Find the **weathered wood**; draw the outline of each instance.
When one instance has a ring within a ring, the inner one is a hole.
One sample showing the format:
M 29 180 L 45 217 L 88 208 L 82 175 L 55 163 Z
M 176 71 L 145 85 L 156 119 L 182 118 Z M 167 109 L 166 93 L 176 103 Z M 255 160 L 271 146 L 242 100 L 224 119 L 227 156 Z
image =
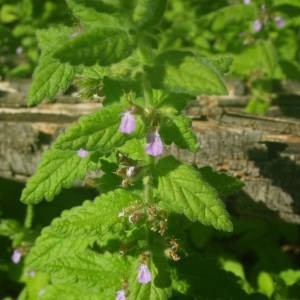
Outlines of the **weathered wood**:
M 227 97 L 202 97 L 192 103 L 187 110 L 187 114 L 194 119 L 193 126 L 198 138 L 200 146 L 199 152 L 195 154 L 180 150 L 173 146 L 166 148 L 166 154 L 171 153 L 188 162 L 197 164 L 199 167 L 208 165 L 219 171 L 241 178 L 245 184 L 244 190 L 234 197 L 230 199 L 229 204 L 236 212 L 246 214 L 259 214 L 264 216 L 276 214 L 287 221 L 300 224 L 300 120 L 282 117 L 262 116 L 255 116 L 244 113 L 240 108 L 238 99 L 245 102 L 248 97 L 242 95 L 242 87 L 236 90 L 236 86 Z M 0 99 L 0 176 L 25 181 L 33 173 L 42 154 L 61 131 L 80 116 L 101 108 L 99 103 L 80 103 L 74 95 L 66 95 L 59 99 L 59 103 L 43 104 L 35 108 L 26 108 L 26 84 L 16 84 L 11 87 L 7 85 Z M 74 103 L 69 103 L 75 98 Z

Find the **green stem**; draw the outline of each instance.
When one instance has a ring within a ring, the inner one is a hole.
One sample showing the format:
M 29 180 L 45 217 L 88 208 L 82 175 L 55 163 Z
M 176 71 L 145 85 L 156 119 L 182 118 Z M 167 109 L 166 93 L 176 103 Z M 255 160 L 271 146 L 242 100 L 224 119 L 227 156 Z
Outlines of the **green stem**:
M 24 224 L 25 228 L 30 229 L 32 225 L 34 215 L 34 211 L 33 206 L 29 204 L 28 206 L 27 204 L 26 214 Z

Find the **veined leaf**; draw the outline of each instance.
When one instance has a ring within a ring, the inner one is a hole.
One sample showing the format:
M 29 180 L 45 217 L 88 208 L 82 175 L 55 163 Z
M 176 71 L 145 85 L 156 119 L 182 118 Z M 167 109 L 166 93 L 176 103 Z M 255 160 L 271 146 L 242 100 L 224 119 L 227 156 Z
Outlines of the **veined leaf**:
M 28 103 L 30 106 L 35 105 L 39 103 L 46 98 L 52 100 L 56 95 L 59 90 L 65 91 L 73 80 L 75 75 L 75 69 L 70 65 L 61 63 L 50 55 L 43 56 L 42 55 L 36 68 L 33 75 L 33 81 L 30 87 L 28 99 Z
M 64 62 L 68 62 L 74 65 L 79 65 L 81 64 L 89 66 L 97 63 L 103 66 L 118 62 L 130 55 L 133 50 L 133 44 L 132 39 L 126 31 L 117 27 L 97 27 L 85 32 L 81 33 L 63 46 L 55 52 L 55 57 Z
M 75 254 L 86 250 L 87 247 L 97 241 L 100 243 L 103 237 L 120 219 L 118 215 L 120 211 L 130 203 L 137 199 L 137 196 L 124 190 L 116 190 L 98 197 L 93 201 L 86 201 L 83 205 L 64 212 L 61 217 L 54 220 L 51 224 L 43 230 L 41 235 L 37 240 L 28 257 L 27 262 L 28 266 L 32 267 L 37 270 L 46 271 L 51 271 L 51 265 L 55 264 L 60 258 L 70 257 Z
M 121 133 L 119 129 L 121 118 L 121 113 L 125 111 L 128 105 L 124 104 L 115 104 L 106 107 L 88 116 L 82 117 L 77 124 L 71 125 L 64 134 L 61 135 L 54 144 L 53 147 L 59 149 L 77 150 L 81 148 L 91 151 L 96 151 L 104 154 L 110 152 L 114 147 L 118 147 L 124 144 L 129 139 L 135 137 L 143 136 L 145 130 L 139 117 L 136 118 L 136 129 L 133 133 L 129 135 Z
M 133 15 L 133 19 L 136 24 L 140 27 L 143 28 L 147 28 L 158 24 L 160 21 L 164 13 L 166 7 L 167 1 L 168 0 L 138 0 Z
M 211 225 L 217 229 L 228 231 L 232 231 L 232 224 L 228 214 L 222 201 L 218 197 L 214 189 L 208 185 L 192 167 L 180 164 L 180 162 L 171 157 L 167 157 L 160 160 L 156 167 L 158 174 L 158 184 L 156 192 L 160 199 L 163 206 L 170 210 L 178 213 L 182 213 L 189 219 L 193 221 L 198 221 L 205 225 Z
M 190 52 L 176 51 L 166 51 L 155 59 L 155 66 L 148 68 L 148 71 L 154 88 L 163 88 L 170 92 L 187 94 L 196 96 L 202 94 L 213 95 L 222 95 L 227 94 L 227 91 L 224 82 L 214 67 L 207 62 L 209 61 L 193 56 Z
M 223 74 L 229 72 L 231 65 L 233 61 L 233 58 L 229 56 L 212 56 L 208 58 L 207 57 L 208 62 L 212 65 L 220 72 Z M 207 58 L 203 58 L 204 60 Z
M 127 157 L 134 160 L 147 161 L 148 161 L 149 157 L 145 151 L 146 141 L 145 139 L 139 139 L 141 140 L 135 139 L 130 139 L 132 140 L 128 140 L 125 144 L 118 148 L 118 150 L 125 153 Z
M 57 195 L 62 189 L 71 187 L 75 179 L 84 179 L 88 169 L 94 169 L 97 165 L 91 161 L 90 156 L 81 159 L 77 154 L 77 152 L 66 150 L 50 149 L 44 153 L 41 161 L 36 172 L 29 180 L 21 196 L 21 201 L 28 204 L 37 204 L 44 198 L 48 201 L 52 201 L 55 195 Z
M 183 149 L 187 149 L 193 152 L 197 151 L 199 147 L 196 136 L 191 129 L 192 125 L 192 120 L 182 115 L 179 115 L 172 118 L 167 117 L 162 124 L 160 131 L 162 137 L 165 143 L 168 144 L 174 143 Z
M 68 40 L 73 29 L 68 27 L 61 26 L 56 28 L 52 28 L 47 30 L 41 30 L 37 32 L 39 46 L 42 50 L 42 54 L 40 58 L 39 63 L 34 72 L 33 76 L 33 80 L 29 90 L 28 103 L 30 105 L 36 105 L 46 98 L 52 100 L 59 90 L 65 91 L 74 78 L 76 70 L 71 65 L 60 63 L 57 59 L 53 58 L 53 54 L 57 46 Z

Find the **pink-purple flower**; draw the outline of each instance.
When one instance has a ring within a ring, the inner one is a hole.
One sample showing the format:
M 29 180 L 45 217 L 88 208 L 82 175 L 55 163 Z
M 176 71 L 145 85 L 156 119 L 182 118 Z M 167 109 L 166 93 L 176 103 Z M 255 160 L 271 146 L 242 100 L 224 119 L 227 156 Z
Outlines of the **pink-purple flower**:
M 88 151 L 81 148 L 82 149 L 80 149 L 77 151 L 77 155 L 82 158 L 84 158 L 88 156 Z
M 252 0 L 245 0 L 243 1 L 245 5 L 249 5 L 251 1 Z
M 163 144 L 158 131 L 157 129 L 156 131 L 152 131 L 148 133 L 147 140 L 146 148 L 145 149 L 147 154 L 148 154 L 155 157 L 161 155 L 163 152 Z
M 140 264 L 138 268 L 138 274 L 137 278 L 138 282 L 142 284 L 146 284 L 150 282 L 152 278 L 151 275 L 151 273 L 147 265 L 145 264 Z
M 286 22 L 285 21 L 282 17 L 278 16 L 275 16 L 274 21 L 275 19 L 276 26 L 280 29 L 284 27 L 285 27 Z
M 14 264 L 18 264 L 21 260 L 22 256 L 22 252 L 18 249 L 15 249 L 13 252 L 12 256 L 11 257 L 12 261 Z
M 121 123 L 119 128 L 120 132 L 128 134 L 132 133 L 136 128 L 135 117 L 132 112 L 128 111 L 126 111 L 121 114 L 122 116 Z
M 117 295 L 115 299 L 116 300 L 126 300 L 125 291 L 123 290 L 119 290 L 118 292 L 117 290 Z
M 259 21 L 258 19 L 254 21 L 252 27 L 253 25 L 253 29 L 255 32 L 259 32 L 261 30 L 262 26 L 261 21 L 260 23 L 260 19 Z

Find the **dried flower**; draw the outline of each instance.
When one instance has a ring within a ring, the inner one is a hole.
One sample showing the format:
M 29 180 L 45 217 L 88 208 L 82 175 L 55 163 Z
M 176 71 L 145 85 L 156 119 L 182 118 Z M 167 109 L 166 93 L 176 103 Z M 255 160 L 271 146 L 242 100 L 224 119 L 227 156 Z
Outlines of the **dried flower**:
M 151 273 L 147 265 L 145 264 L 140 264 L 138 268 L 138 274 L 137 278 L 138 282 L 142 284 L 146 284 L 150 282 L 151 280 Z
M 135 130 L 136 126 L 135 121 L 135 117 L 130 111 L 126 111 L 121 114 L 122 116 L 121 123 L 119 128 L 120 132 L 128 134 L 132 133 Z
M 285 21 L 282 17 L 278 16 L 275 16 L 274 21 L 275 19 L 276 26 L 280 29 L 284 27 L 285 27 L 286 22 Z
M 126 300 L 125 291 L 123 290 L 119 290 L 118 292 L 117 290 L 117 295 L 115 299 L 116 300 Z
M 128 177 L 132 177 L 135 173 L 135 167 L 133 166 L 131 166 L 127 169 L 126 174 Z
M 253 29 L 255 32 L 259 32 L 261 30 L 262 26 L 261 21 L 260 23 L 260 19 L 259 21 L 258 19 L 254 21 L 253 24 Z
M 149 133 L 148 132 L 146 148 L 146 153 L 152 156 L 158 156 L 162 154 L 163 152 L 163 144 L 158 131 L 157 129 L 154 133 L 153 131 Z
M 17 264 L 21 261 L 22 253 L 19 249 L 15 249 L 13 252 L 12 256 L 11 257 L 13 263 L 16 264 Z
M 85 150 L 81 148 L 77 151 L 77 155 L 82 158 L 84 158 L 88 156 L 88 151 Z

